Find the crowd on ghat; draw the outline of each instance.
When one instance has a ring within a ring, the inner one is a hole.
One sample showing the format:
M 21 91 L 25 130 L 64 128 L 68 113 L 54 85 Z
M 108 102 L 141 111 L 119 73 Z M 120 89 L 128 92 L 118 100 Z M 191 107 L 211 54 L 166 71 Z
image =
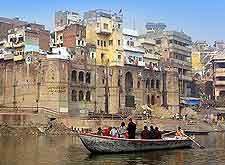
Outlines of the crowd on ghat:
M 136 125 L 132 120 L 130 117 L 129 122 L 127 127 L 126 127 L 124 122 L 122 122 L 120 127 L 118 128 L 114 127 L 110 127 L 103 130 L 99 127 L 97 133 L 95 134 L 102 136 L 109 136 L 118 138 L 122 138 L 135 139 L 136 133 Z M 147 126 L 144 126 L 144 130 L 141 133 L 141 138 L 144 139 L 161 139 L 161 133 L 157 127 L 150 126 L 150 131 Z

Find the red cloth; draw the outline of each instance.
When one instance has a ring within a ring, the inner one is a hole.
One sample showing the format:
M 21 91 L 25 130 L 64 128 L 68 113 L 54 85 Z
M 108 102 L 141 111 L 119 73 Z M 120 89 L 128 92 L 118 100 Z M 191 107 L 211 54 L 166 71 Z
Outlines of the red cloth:
M 112 129 L 106 128 L 108 129 L 104 129 L 103 132 L 103 136 L 110 136 L 110 130 Z

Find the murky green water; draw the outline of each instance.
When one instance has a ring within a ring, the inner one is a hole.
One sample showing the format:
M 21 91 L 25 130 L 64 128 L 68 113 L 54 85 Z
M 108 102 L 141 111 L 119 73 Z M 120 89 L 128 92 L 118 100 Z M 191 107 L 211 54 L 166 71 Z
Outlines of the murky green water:
M 127 164 L 131 165 L 152 164 L 156 165 L 160 164 L 179 165 L 188 164 L 195 165 L 208 164 L 212 165 L 217 164 L 225 165 L 225 145 L 224 140 L 225 137 L 223 133 L 212 133 L 207 136 L 202 136 L 196 137 L 196 140 L 206 147 L 205 149 L 200 149 L 194 146 L 195 147 L 192 149 L 167 150 L 135 153 L 119 154 L 93 155 L 88 152 L 82 145 L 77 137 L 56 137 L 58 136 L 48 137 L 44 136 L 38 137 L 28 137 L 24 138 L 10 137 L 0 137 L 0 165 L 62 165 L 85 164 L 105 164 L 109 165 L 114 164 Z

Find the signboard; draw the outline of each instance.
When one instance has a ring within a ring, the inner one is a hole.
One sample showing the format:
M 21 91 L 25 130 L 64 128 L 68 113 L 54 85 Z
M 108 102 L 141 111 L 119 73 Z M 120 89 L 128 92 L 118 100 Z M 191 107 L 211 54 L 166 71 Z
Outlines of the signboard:
M 48 87 L 48 92 L 51 93 L 65 93 L 66 91 L 66 87 L 64 86 L 52 86 Z
M 27 65 L 31 64 L 32 60 L 31 56 L 27 56 L 25 60 L 26 64 L 29 64 Z

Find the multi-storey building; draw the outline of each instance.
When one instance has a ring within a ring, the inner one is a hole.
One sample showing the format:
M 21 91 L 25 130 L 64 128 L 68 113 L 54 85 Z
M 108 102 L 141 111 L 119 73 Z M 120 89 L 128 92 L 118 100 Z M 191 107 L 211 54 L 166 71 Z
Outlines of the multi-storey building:
M 225 91 L 225 57 L 224 53 L 219 53 L 221 54 L 217 54 L 212 60 L 213 66 L 213 81 L 215 93 L 214 93 L 215 95 L 215 99 L 217 100 L 221 100 L 221 98 L 224 105 Z
M 80 16 L 79 13 L 67 11 L 59 11 L 55 13 L 55 21 L 54 34 L 54 45 L 58 47 L 66 47 L 68 48 L 75 47 L 78 42 L 84 42 L 86 41 L 81 41 L 81 39 L 85 38 L 85 33 L 86 35 L 85 28 L 82 24 L 82 21 Z
M 8 49 L 10 48 L 15 49 L 15 53 L 18 57 L 23 58 L 23 55 L 28 52 L 39 52 L 40 49 L 45 51 L 49 51 L 50 45 L 50 35 L 49 31 L 45 30 L 45 26 L 43 25 L 36 24 L 30 23 L 32 24 L 28 24 L 17 27 L 8 31 L 8 41 L 6 45 L 7 50 Z
M 20 18 L 16 18 L 10 19 L 11 18 L 0 17 L 0 41 L 4 41 L 3 40 L 7 41 L 8 37 L 8 30 L 9 30 L 18 26 L 20 26 L 28 23 L 20 20 L 18 19 Z
M 122 31 L 122 16 L 118 14 L 112 14 L 111 12 L 103 10 L 95 10 L 87 12 L 84 15 L 84 22 L 86 26 L 86 42 L 89 43 L 96 45 L 96 60 L 98 65 L 107 65 L 105 64 L 112 66 L 122 66 L 124 61 L 123 57 L 124 57 L 123 49 L 122 36 L 123 38 Z
M 189 47 L 192 41 L 191 42 L 191 37 L 190 37 L 183 32 L 171 31 L 165 31 L 164 29 L 161 31 L 153 32 L 140 36 L 143 38 L 147 38 L 154 39 L 161 50 L 160 54 L 161 54 L 163 60 L 171 67 L 177 69 L 177 70 L 179 74 L 179 78 L 180 94 L 183 96 L 189 96 L 191 91 L 190 87 L 190 83 L 192 80 L 192 76 L 191 55 L 191 48 Z

